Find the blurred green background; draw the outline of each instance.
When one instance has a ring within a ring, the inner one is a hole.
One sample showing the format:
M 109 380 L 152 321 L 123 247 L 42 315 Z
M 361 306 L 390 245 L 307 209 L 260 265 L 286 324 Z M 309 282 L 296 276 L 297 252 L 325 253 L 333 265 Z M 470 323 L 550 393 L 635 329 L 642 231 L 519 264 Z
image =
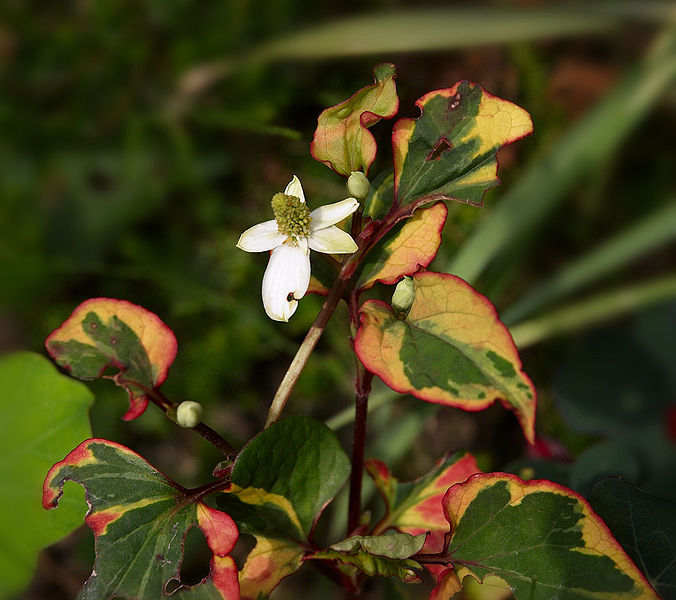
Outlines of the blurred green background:
M 270 217 L 269 199 L 297 173 L 312 207 L 346 197 L 343 180 L 310 157 L 309 146 L 319 112 L 371 82 L 371 68 L 380 61 L 397 63 L 400 116 L 417 116 L 413 102 L 424 93 L 468 78 L 531 112 L 536 133 L 500 152 L 502 186 L 487 193 L 484 209 L 451 204 L 442 247 L 431 269 L 460 274 L 495 303 L 523 351 L 524 366 L 539 390 L 539 447 L 527 450 L 513 416 L 497 406 L 478 414 L 442 409 L 374 387 L 369 454 L 391 462 L 401 479 L 415 479 L 448 450 L 467 448 L 478 454 L 482 468 L 550 477 L 585 493 L 599 476 L 620 474 L 653 494 L 674 498 L 676 421 L 676 252 L 676 38 L 674 4 L 651 2 L 416 2 L 385 0 L 328 4 L 303 0 L 235 0 L 202 4 L 183 0 L 76 0 L 58 3 L 4 0 L 0 16 L 0 352 L 26 349 L 41 352 L 43 340 L 82 301 L 95 295 L 127 299 L 157 313 L 176 333 L 180 350 L 163 390 L 172 398 L 202 401 L 208 423 L 240 446 L 263 426 L 270 398 L 322 301 L 309 295 L 288 325 L 268 321 L 260 303 L 260 282 L 267 259 L 234 248 L 241 231 Z M 124 424 L 125 392 L 98 381 L 91 416 L 93 433 L 128 445 L 187 486 L 205 480 L 219 457 L 191 432 L 179 431 L 152 407 L 139 420 Z M 347 342 L 346 315 L 339 309 L 300 380 L 286 411 L 326 418 L 348 445 L 351 398 L 353 363 Z M 19 599 L 72 598 L 91 569 L 91 534 L 84 528 L 41 554 L 34 579 Z M 302 572 L 281 586 L 278 598 L 307 594 L 341 598 L 337 589 Z M 425 598 L 423 590 L 386 583 L 373 585 L 370 598 Z M 389 121 L 373 128 L 381 150 L 370 174 L 390 167 Z M 340 499 L 325 520 L 325 536 L 342 535 L 345 506 Z M 387 299 L 392 290 L 379 285 L 373 293 Z

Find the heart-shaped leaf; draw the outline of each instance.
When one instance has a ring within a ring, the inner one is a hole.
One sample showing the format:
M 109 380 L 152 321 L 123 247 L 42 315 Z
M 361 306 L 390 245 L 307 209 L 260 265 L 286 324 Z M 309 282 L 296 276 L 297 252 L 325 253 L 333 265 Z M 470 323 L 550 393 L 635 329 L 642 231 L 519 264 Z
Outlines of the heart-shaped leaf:
M 440 202 L 435 205 L 419 211 L 399 225 L 369 252 L 362 263 L 361 270 L 355 288 L 364 290 L 370 288 L 378 281 L 388 285 L 396 283 L 401 277 L 412 274 L 429 265 L 434 258 L 441 243 L 441 236 L 448 212 L 444 203 Z
M 130 421 L 143 413 L 148 403 L 147 393 L 161 385 L 166 379 L 169 367 L 174 360 L 177 350 L 177 343 L 173 332 L 152 312 L 126 301 L 107 298 L 94 298 L 81 303 L 66 321 L 48 337 L 45 343 L 47 350 L 57 363 L 70 371 L 73 376 L 83 379 L 90 379 L 103 376 L 108 368 L 118 370 L 111 378 L 119 385 L 128 391 L 130 406 L 123 418 Z
M 654 590 L 614 538 L 604 523 L 591 509 L 585 500 L 574 492 L 546 480 L 524 482 L 515 476 L 502 473 L 472 475 L 466 482 L 455 485 L 449 489 L 443 501 L 446 517 L 453 533 L 445 555 L 450 569 L 443 574 L 442 579 L 462 578 L 470 574 L 481 582 L 487 575 L 497 575 L 509 584 L 517 600 L 549 600 L 554 597 L 576 600 L 599 598 L 657 600 Z
M 90 439 L 82 443 L 49 471 L 43 486 L 43 506 L 48 509 L 57 506 L 65 481 L 72 480 L 84 485 L 89 506 L 86 522 L 95 534 L 96 559 L 93 571 L 80 593 L 79 598 L 99 598 L 120 597 L 138 600 L 155 600 L 168 591 L 167 587 L 178 588 L 177 598 L 239 600 L 239 593 L 236 564 L 229 555 L 240 535 L 234 521 L 226 513 L 210 508 L 175 482 L 166 477 L 133 451 L 116 443 L 100 439 Z M 181 587 L 179 575 L 185 536 L 193 525 L 201 529 L 213 554 L 210 575 L 194 587 Z
M 256 536 L 256 545 L 248 556 L 240 574 L 241 597 L 245 600 L 266 597 L 282 579 L 300 567 L 304 555 L 313 549 L 309 539 L 317 520 L 326 506 L 340 489 L 349 475 L 350 463 L 335 434 L 322 423 L 307 417 L 295 416 L 275 423 L 255 437 L 243 448 L 232 467 L 230 488 L 218 498 L 218 505 L 237 521 L 241 530 Z
M 339 174 L 348 177 L 352 171 L 362 171 L 367 174 L 376 154 L 377 147 L 375 139 L 367 129 L 383 118 L 392 118 L 397 114 L 399 103 L 394 80 L 396 73 L 395 65 L 388 63 L 383 63 L 374 68 L 374 84 L 362 88 L 347 100 L 323 111 L 318 118 L 318 124 L 310 148 L 313 158 L 324 163 Z
M 418 119 L 400 119 L 395 124 L 392 136 L 394 160 L 394 200 L 401 206 L 413 203 L 417 206 L 440 199 L 453 200 L 481 206 L 483 196 L 488 189 L 498 184 L 496 152 L 503 146 L 532 133 L 532 122 L 527 112 L 514 104 L 490 94 L 474 83 L 462 80 L 450 88 L 429 92 L 416 102 L 422 113 Z
M 361 322 L 355 338 L 355 349 L 361 361 L 369 371 L 378 375 L 389 386 L 400 393 L 410 393 L 423 400 L 449 405 L 472 411 L 485 409 L 496 399 L 515 413 L 527 439 L 532 442 L 534 438 L 535 391 L 531 382 L 522 370 L 519 355 L 508 330 L 499 320 L 495 309 L 489 301 L 461 279 L 452 275 L 421 271 L 412 276 L 415 286 L 415 298 L 406 319 L 401 320 L 392 308 L 382 301 L 368 300 L 360 307 Z

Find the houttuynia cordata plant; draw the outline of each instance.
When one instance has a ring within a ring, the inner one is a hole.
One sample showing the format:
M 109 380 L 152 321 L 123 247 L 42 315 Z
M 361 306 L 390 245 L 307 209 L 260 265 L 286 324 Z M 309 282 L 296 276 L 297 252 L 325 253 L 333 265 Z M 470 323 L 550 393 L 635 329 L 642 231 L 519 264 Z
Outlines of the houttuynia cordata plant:
M 282 579 L 301 569 L 317 568 L 350 594 L 358 595 L 370 577 L 392 577 L 410 584 L 433 579 L 432 599 L 446 600 L 460 592 L 467 577 L 490 582 L 520 600 L 657 598 L 655 590 L 588 504 L 579 494 L 546 480 L 524 481 L 511 474 L 481 472 L 473 455 L 459 452 L 442 457 L 431 471 L 408 483 L 398 482 L 384 462 L 364 458 L 368 400 L 374 375 L 394 390 L 425 401 L 477 412 L 498 401 L 516 417 L 526 439 L 533 444 L 536 396 L 509 332 L 488 300 L 459 277 L 427 270 L 439 247 L 447 214 L 459 202 L 481 207 L 485 191 L 498 184 L 496 151 L 532 132 L 528 112 L 466 80 L 425 94 L 416 103 L 420 116 L 394 121 L 391 138 L 393 163 L 389 170 L 369 180 L 378 145 L 369 128 L 399 112 L 394 64 L 381 64 L 374 69 L 374 82 L 341 103 L 321 112 L 310 150 L 313 157 L 347 180 L 348 198 L 306 198 L 299 176 L 291 174 L 285 190 L 271 190 L 270 219 L 243 232 L 237 246 L 248 252 L 270 252 L 262 283 L 263 308 L 272 320 L 288 321 L 308 291 L 325 295 L 324 302 L 272 400 L 265 429 L 238 450 L 204 422 L 198 402 L 173 402 L 160 391 L 178 349 L 174 333 L 158 316 L 125 300 L 98 297 L 84 302 L 46 340 L 47 351 L 77 379 L 109 378 L 128 392 L 130 406 L 123 419 L 137 419 L 152 402 L 180 427 L 193 429 L 224 454 L 211 481 L 191 490 L 166 476 L 129 448 L 105 439 L 86 439 L 51 468 L 44 482 L 43 506 L 54 509 L 67 479 L 83 484 L 89 508 L 85 521 L 95 535 L 96 561 L 80 597 L 152 600 L 168 595 L 178 598 L 266 599 Z M 348 304 L 350 345 L 356 357 L 354 437 L 351 460 L 333 432 L 321 422 L 305 416 L 283 416 L 285 405 L 321 334 L 341 300 Z M 185 535 L 193 526 L 202 530 L 212 554 L 209 575 L 192 587 L 180 580 Z M 345 539 L 327 539 L 326 529 L 316 527 L 324 510 L 346 483 L 350 488 Z M 361 505 L 362 479 L 370 476 L 381 497 L 378 511 L 364 512 Z M 241 531 L 255 537 L 255 544 L 239 567 L 232 555 Z M 348 231 L 340 225 L 350 217 Z

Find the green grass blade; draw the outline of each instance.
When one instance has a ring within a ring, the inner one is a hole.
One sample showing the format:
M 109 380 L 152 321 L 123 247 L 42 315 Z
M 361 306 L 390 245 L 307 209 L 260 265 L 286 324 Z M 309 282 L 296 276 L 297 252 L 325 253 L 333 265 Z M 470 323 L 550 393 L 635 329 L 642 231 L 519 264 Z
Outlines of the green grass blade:
M 520 180 L 502 198 L 488 217 L 483 220 L 447 266 L 448 272 L 458 275 L 470 283 L 476 280 L 494 258 L 517 241 L 532 234 L 538 227 L 567 196 L 570 190 L 592 172 L 602 166 L 676 78 L 676 32 L 670 31 L 659 40 L 657 45 L 643 63 L 624 78 L 608 96 L 550 150 L 540 158 Z
M 676 275 L 671 275 L 642 284 L 629 286 L 599 295 L 587 300 L 564 307 L 535 319 L 524 322 L 511 328 L 511 332 L 518 349 L 524 349 L 555 336 L 600 323 L 645 306 L 676 298 Z
M 258 60 L 321 59 L 343 56 L 358 56 L 381 53 L 427 51 L 572 35 L 595 33 L 615 28 L 624 17 L 620 11 L 601 11 L 580 7 L 575 8 L 551 7 L 546 9 L 528 10 L 502 9 L 473 9 L 420 10 L 374 13 L 343 19 L 312 27 L 272 41 L 258 48 L 253 54 Z
M 501 318 L 506 324 L 516 323 L 545 306 L 578 290 L 591 282 L 620 268 L 635 259 L 671 241 L 676 239 L 676 198 L 658 210 L 630 228 L 620 233 L 560 271 L 547 282 L 526 295 L 503 313 Z

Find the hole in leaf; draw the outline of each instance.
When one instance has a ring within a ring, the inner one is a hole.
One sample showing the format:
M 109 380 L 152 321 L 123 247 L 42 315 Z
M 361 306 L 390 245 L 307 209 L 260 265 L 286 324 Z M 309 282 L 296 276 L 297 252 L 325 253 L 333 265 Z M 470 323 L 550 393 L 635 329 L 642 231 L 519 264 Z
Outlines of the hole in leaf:
M 241 532 L 240 535 L 231 555 L 241 569 L 245 562 L 248 555 L 255 546 L 256 544 L 255 536 Z
M 210 562 L 212 553 L 201 530 L 195 526 L 190 529 L 187 533 L 184 544 L 184 557 L 180 571 L 180 583 L 176 582 L 177 584 L 191 586 L 200 583 L 210 572 Z M 171 581 L 167 585 L 168 588 L 174 583 Z
M 436 144 L 427 156 L 427 160 L 438 160 L 443 152 L 452 149 L 452 144 L 443 136 Z
M 175 578 L 171 578 L 165 585 L 164 590 L 167 595 L 171 595 L 183 587 L 179 580 Z

